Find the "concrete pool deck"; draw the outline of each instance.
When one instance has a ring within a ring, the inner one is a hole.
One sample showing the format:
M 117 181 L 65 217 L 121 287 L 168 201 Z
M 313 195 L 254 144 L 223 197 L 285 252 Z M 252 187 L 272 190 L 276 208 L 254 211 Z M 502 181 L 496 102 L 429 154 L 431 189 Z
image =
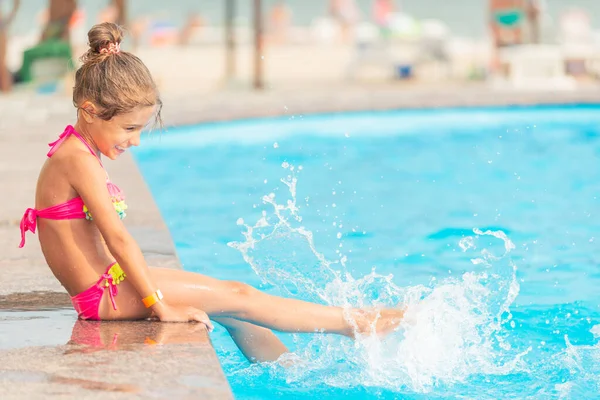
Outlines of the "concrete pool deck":
M 204 328 L 197 324 L 163 324 L 155 322 L 97 322 L 75 321 L 76 316 L 69 308 L 43 311 L 10 312 L 0 311 L 0 329 L 13 337 L 19 334 L 17 342 L 7 347 L 0 342 L 0 352 L 3 362 L 0 371 L 0 391 L 3 399 L 59 398 L 114 399 L 139 398 L 185 398 L 222 399 L 232 398 L 227 382 L 219 366 L 219 362 Z M 29 333 L 23 336 L 22 328 L 26 328 Z
M 20 398 L 119 398 L 157 397 L 231 399 L 231 392 L 207 333 L 185 324 L 156 324 L 145 322 L 111 323 L 83 326 L 77 321 L 66 293 L 49 271 L 42 256 L 36 236 L 27 234 L 27 247 L 20 249 L 18 223 L 25 208 L 32 205 L 37 175 L 47 153 L 47 143 L 55 139 L 67 123 L 74 123 L 75 112 L 68 97 L 61 95 L 38 95 L 28 92 L 16 92 L 8 96 L 0 96 L 0 174 L 3 190 L 0 200 L 0 338 L 0 391 L 3 399 Z M 166 126 L 171 126 L 229 119 L 359 110 L 379 110 L 411 107 L 600 103 L 600 90 L 596 86 L 574 92 L 539 92 L 490 91 L 483 85 L 428 87 L 403 84 L 399 85 L 355 85 L 266 91 L 261 94 L 240 90 L 180 95 L 171 91 L 164 94 L 164 118 Z M 127 192 L 130 207 L 126 224 L 141 245 L 149 265 L 180 268 L 173 242 L 158 209 L 131 156 L 127 154 L 117 161 L 107 164 L 111 178 Z M 95 344 L 74 344 L 71 338 L 81 335 L 90 338 L 102 338 Z

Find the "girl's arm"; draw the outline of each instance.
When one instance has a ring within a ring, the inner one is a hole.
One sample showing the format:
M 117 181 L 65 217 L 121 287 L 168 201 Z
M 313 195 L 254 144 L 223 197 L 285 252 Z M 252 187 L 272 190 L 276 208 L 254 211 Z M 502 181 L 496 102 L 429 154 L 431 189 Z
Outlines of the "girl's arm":
M 141 250 L 120 219 L 113 206 L 106 184 L 106 173 L 94 156 L 88 153 L 80 152 L 73 155 L 68 161 L 67 175 L 70 182 L 85 204 L 93 217 L 93 221 L 97 226 L 105 241 L 109 250 L 126 273 L 128 278 L 140 296 L 144 298 L 154 293 L 159 287 L 152 281 L 149 269 L 146 264 Z M 161 321 L 183 322 L 193 320 L 205 323 L 211 329 L 211 325 L 205 313 L 188 307 L 179 309 L 168 306 L 165 298 L 165 302 L 159 301 L 153 305 L 152 309 Z

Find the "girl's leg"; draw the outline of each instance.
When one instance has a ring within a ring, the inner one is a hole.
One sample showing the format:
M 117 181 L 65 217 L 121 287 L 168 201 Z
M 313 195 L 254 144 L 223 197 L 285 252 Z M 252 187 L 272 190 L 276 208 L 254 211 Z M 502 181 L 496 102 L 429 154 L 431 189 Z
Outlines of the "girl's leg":
M 167 302 L 177 305 L 192 306 L 204 311 L 212 318 L 217 317 L 226 317 L 244 321 L 267 328 L 285 332 L 314 332 L 320 330 L 332 333 L 348 334 L 349 325 L 344 318 L 342 309 L 338 307 L 325 306 L 293 299 L 271 296 L 248 285 L 240 282 L 219 280 L 195 273 L 183 271 L 158 268 L 151 269 L 154 280 L 161 289 Z
M 288 352 L 287 348 L 271 330 L 246 322 L 224 317 L 216 317 L 214 320 L 225 327 L 239 349 L 250 362 L 260 362 L 275 361 L 283 354 Z
M 378 333 L 386 333 L 398 326 L 403 316 L 403 310 L 350 310 L 354 323 L 349 323 L 344 317 L 342 308 L 317 304 L 293 299 L 272 296 L 239 282 L 219 280 L 195 273 L 178 270 L 159 268 L 150 268 L 153 278 L 164 295 L 167 302 L 174 305 L 195 307 L 205 312 L 212 318 L 224 317 L 244 321 L 267 328 L 285 332 L 314 332 L 335 333 L 353 337 L 355 329 L 360 333 L 367 333 L 374 330 Z M 108 319 L 131 319 L 148 317 L 149 313 L 142 304 L 137 293 L 126 280 L 120 285 L 117 301 L 120 309 L 118 313 L 109 312 Z

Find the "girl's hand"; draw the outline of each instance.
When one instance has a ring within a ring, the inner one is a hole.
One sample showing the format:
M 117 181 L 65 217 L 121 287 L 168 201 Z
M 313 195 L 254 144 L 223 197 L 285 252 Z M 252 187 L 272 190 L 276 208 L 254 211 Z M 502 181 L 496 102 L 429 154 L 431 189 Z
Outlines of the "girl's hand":
M 205 325 L 210 333 L 214 328 L 207 314 L 200 310 L 193 307 L 185 306 L 187 307 L 175 307 L 162 303 L 162 307 L 155 310 L 156 315 L 161 322 L 199 322 Z

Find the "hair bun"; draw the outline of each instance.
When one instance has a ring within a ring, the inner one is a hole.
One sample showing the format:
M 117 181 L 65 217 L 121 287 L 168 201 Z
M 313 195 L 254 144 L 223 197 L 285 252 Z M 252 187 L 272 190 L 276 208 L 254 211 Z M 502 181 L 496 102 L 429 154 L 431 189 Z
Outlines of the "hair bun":
M 105 48 L 111 44 L 115 44 L 117 45 L 121 43 L 124 35 L 122 28 L 113 23 L 105 22 L 93 26 L 88 33 L 88 39 L 91 53 L 100 53 L 103 48 Z

